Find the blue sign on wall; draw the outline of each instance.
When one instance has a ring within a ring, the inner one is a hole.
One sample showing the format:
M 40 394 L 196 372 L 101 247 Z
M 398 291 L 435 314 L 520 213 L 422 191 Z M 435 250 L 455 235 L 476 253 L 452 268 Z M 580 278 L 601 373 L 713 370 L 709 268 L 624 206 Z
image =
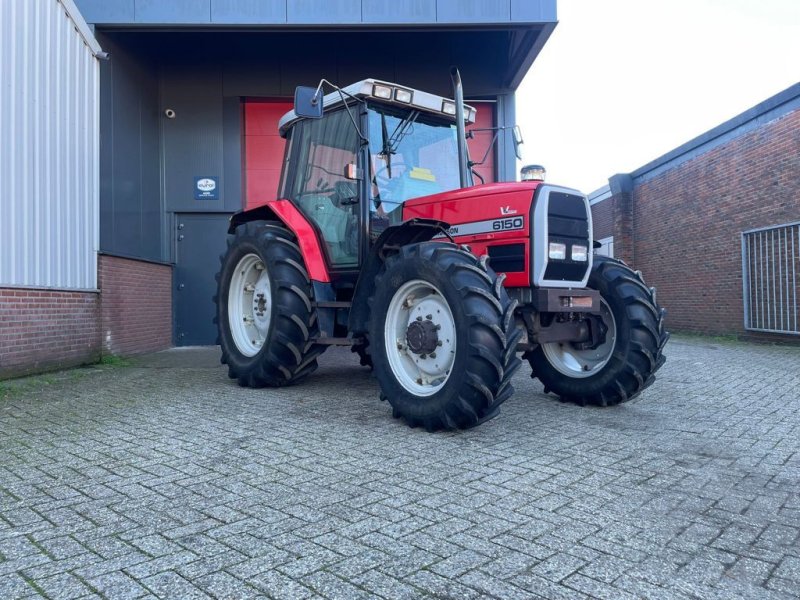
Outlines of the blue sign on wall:
M 219 196 L 218 177 L 207 176 L 193 178 L 195 182 L 194 191 L 195 200 L 218 200 Z

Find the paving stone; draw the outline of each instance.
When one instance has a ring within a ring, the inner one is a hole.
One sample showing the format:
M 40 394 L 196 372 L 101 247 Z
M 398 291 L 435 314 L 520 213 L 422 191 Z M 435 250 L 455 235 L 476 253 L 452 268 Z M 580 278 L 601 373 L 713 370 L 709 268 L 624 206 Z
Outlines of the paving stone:
M 100 593 L 104 597 L 110 600 L 120 600 L 132 598 L 139 598 L 147 594 L 147 590 L 139 583 L 126 574 L 120 571 L 116 571 L 86 580 L 89 585 Z
M 555 402 L 523 368 L 515 378 L 516 395 L 504 404 L 502 416 L 470 431 L 430 434 L 404 427 L 377 398 L 377 383 L 346 349 L 330 349 L 320 360 L 320 369 L 300 386 L 257 390 L 238 387 L 217 364 L 217 349 L 178 350 L 134 361 L 134 366 L 96 372 L 0 400 L 2 463 L 0 467 L 0 597 L 78 597 L 97 593 L 108 598 L 185 597 L 292 597 L 586 598 L 795 598 L 800 587 L 800 435 L 800 348 L 715 342 L 677 336 L 667 346 L 668 361 L 655 383 L 634 402 L 602 411 Z

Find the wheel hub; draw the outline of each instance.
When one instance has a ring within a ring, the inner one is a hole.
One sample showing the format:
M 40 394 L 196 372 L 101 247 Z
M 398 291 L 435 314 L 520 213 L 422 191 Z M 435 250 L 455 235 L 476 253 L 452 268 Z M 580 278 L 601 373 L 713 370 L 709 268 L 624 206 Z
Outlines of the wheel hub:
M 423 320 L 414 320 L 408 327 L 406 334 L 406 340 L 410 351 L 416 354 L 429 354 L 437 349 L 439 342 L 437 330 L 440 329 L 429 319 Z

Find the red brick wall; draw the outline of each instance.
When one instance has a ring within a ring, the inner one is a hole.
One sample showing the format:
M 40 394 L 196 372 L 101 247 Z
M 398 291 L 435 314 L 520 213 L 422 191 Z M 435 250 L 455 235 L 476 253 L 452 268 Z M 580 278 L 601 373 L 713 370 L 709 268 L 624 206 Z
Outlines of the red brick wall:
M 169 348 L 172 344 L 172 266 L 110 256 L 102 254 L 99 258 L 99 284 L 101 291 L 102 319 L 102 341 L 104 353 L 119 355 L 133 355 Z
M 615 202 L 613 196 L 607 199 L 595 204 L 591 206 L 593 230 L 593 237 L 597 240 L 604 238 L 609 237 L 614 235 L 614 206 Z
M 51 370 L 95 362 L 100 358 L 100 331 L 99 326 L 100 306 L 98 293 L 24 289 L 0 289 L 0 378 L 22 375 L 39 371 Z
M 659 300 L 669 311 L 668 324 L 672 329 L 717 334 L 744 334 L 743 317 L 741 248 L 740 233 L 745 230 L 800 220 L 800 110 L 796 110 L 683 163 L 635 187 L 633 191 L 633 243 L 635 268 L 642 270 L 647 281 L 658 288 Z

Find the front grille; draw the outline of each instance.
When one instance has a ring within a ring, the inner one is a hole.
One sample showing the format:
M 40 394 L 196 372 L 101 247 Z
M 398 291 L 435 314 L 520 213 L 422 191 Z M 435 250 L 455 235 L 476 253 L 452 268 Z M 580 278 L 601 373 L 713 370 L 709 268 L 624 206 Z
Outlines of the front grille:
M 553 242 L 564 243 L 567 248 L 567 256 L 566 260 L 549 260 L 543 279 L 554 281 L 582 281 L 589 263 L 570 260 L 570 250 L 573 244 L 585 245 L 591 253 L 592 246 L 589 237 L 589 216 L 586 211 L 586 205 L 583 197 L 554 190 L 549 196 L 548 215 L 548 243 Z

